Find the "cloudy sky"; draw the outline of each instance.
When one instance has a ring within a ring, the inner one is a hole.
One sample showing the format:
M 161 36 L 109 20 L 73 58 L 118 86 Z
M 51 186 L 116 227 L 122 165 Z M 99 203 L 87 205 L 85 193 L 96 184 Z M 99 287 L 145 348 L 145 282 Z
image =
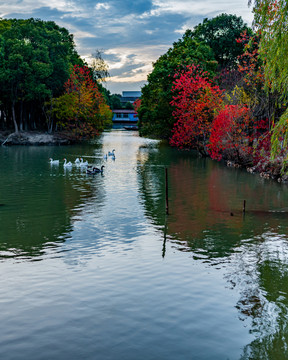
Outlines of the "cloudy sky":
M 109 66 L 110 77 L 105 86 L 113 93 L 121 93 L 126 90 L 140 90 L 146 80 L 148 74 L 152 69 L 152 62 L 154 62 L 172 46 L 173 42 L 181 38 L 186 29 L 201 23 L 205 17 L 210 18 L 222 13 L 240 15 L 247 24 L 251 25 L 253 19 L 252 10 L 248 6 L 248 0 L 133 0 L 82 0 L 0 0 L 0 18 L 36 18 L 55 21 L 59 25 L 67 28 L 74 36 L 78 53 L 89 62 L 91 55 L 96 49 L 103 50 L 103 57 Z

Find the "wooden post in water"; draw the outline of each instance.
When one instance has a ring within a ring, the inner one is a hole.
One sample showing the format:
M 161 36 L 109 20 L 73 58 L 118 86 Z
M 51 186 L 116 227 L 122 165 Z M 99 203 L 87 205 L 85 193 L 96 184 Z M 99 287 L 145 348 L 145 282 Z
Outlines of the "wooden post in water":
M 245 214 L 246 208 L 246 200 L 244 200 L 243 203 L 243 214 Z
M 164 258 L 166 253 L 166 249 L 167 233 L 167 220 L 165 216 L 164 236 L 164 238 L 162 250 L 162 257 Z
M 165 190 L 166 206 L 166 212 L 167 216 L 169 214 L 169 210 L 168 195 L 168 170 L 169 169 L 165 168 Z

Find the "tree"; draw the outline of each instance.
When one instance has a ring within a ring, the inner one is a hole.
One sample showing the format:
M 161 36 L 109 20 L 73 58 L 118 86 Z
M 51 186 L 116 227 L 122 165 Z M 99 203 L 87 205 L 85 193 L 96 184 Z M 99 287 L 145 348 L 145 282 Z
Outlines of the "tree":
M 102 56 L 103 50 L 96 49 L 92 56 L 93 57 L 91 67 L 93 72 L 93 76 L 94 80 L 99 81 L 105 82 L 106 78 L 109 77 L 109 67 L 107 63 L 105 61 Z
M 185 36 L 174 43 L 172 47 L 153 64 L 153 70 L 148 76 L 148 83 L 142 88 L 141 105 L 138 112 L 139 116 L 139 130 L 141 135 L 151 135 L 160 138 L 165 138 L 167 139 L 171 137 L 171 133 L 175 120 L 172 114 L 173 110 L 171 103 L 173 97 L 171 90 L 173 85 L 174 75 L 180 68 L 193 63 L 199 64 L 213 75 L 217 65 L 215 61 L 211 50 L 208 46 L 189 37 Z
M 170 140 L 170 145 L 182 148 L 196 148 L 202 155 L 206 155 L 206 144 L 209 138 L 210 134 L 211 125 L 215 115 L 221 109 L 222 103 L 222 92 L 218 86 L 213 85 L 211 80 L 208 77 L 208 73 L 203 71 L 200 67 L 193 64 L 178 72 L 174 77 L 172 92 L 174 96 L 171 102 L 175 109 L 173 115 L 177 121 L 174 126 L 173 131 L 173 135 Z
M 210 20 L 205 19 L 202 24 L 197 25 L 194 30 L 187 30 L 183 37 L 173 44 L 173 46 L 153 64 L 153 71 L 148 76 L 148 82 L 142 89 L 142 101 L 139 111 L 139 130 L 141 135 L 151 135 L 162 138 L 170 138 L 175 121 L 173 116 L 172 96 L 171 92 L 174 74 L 179 70 L 178 67 L 195 64 L 199 64 L 204 70 L 209 72 L 212 77 L 219 71 L 225 67 L 230 70 L 236 68 L 237 64 L 237 57 L 242 53 L 244 46 L 242 43 L 237 43 L 236 40 L 243 31 L 252 32 L 241 18 L 234 15 L 222 14 Z
M 259 51 L 263 62 L 266 86 L 279 93 L 284 103 L 288 100 L 288 59 L 287 55 L 288 49 L 288 41 L 287 43 L 288 33 L 287 21 L 288 11 L 287 2 L 283 0 L 254 0 L 254 24 L 261 36 Z M 283 170 L 284 172 L 287 165 L 288 157 L 287 147 L 288 143 L 288 110 L 283 107 L 282 114 L 278 122 L 273 130 L 271 141 L 272 141 L 272 156 L 275 157 L 280 155 L 284 157 Z
M 6 115 L 7 126 L 10 126 L 9 119 L 13 118 L 14 128 L 15 131 L 31 128 L 34 129 L 38 126 L 44 127 L 47 119 L 43 112 L 45 108 L 44 104 L 54 96 L 59 96 L 63 91 L 63 86 L 69 75 L 69 71 L 71 64 L 84 64 L 75 49 L 73 38 L 65 28 L 61 28 L 53 22 L 46 22 L 39 20 L 31 19 L 25 20 L 9 19 L 11 20 L 0 20 L 0 91 L 1 109 Z M 47 126 L 51 131 L 51 123 Z
M 108 102 L 110 107 L 112 110 L 115 109 L 121 109 L 122 107 L 121 101 L 120 98 L 121 100 L 121 95 L 119 94 L 113 94 L 111 95 L 110 96 Z
M 288 79 L 288 61 L 287 54 L 288 50 L 287 37 L 288 33 L 287 22 L 288 11 L 287 2 L 283 0 L 254 0 L 255 5 L 253 9 L 254 15 L 254 24 L 261 36 L 259 51 L 263 61 L 265 74 L 266 84 L 269 84 L 273 90 L 281 91 L 286 90 L 283 96 L 287 99 Z
M 221 110 L 214 120 L 211 129 L 211 133 L 208 147 L 208 151 L 212 159 L 221 160 L 224 153 L 226 158 L 234 160 L 238 163 L 243 162 L 243 158 L 247 159 L 252 152 L 250 124 L 251 124 L 250 109 L 245 106 L 231 105 L 226 105 L 224 109 Z
M 108 123 L 112 121 L 112 112 L 105 102 L 103 95 L 99 91 L 97 83 L 93 80 L 90 69 L 86 66 L 82 67 L 75 65 L 69 79 L 65 84 L 65 94 L 54 100 L 53 108 L 53 112 L 58 120 L 58 124 L 64 128 L 72 132 L 76 138 L 92 137 L 100 132 Z
M 240 37 L 240 34 L 245 31 L 251 34 L 252 30 L 244 23 L 242 18 L 235 15 L 227 14 L 223 13 L 211 19 L 206 18 L 192 30 L 188 30 L 185 35 L 186 36 L 205 43 L 212 49 L 215 59 L 218 63 L 220 69 L 225 68 L 237 68 L 237 57 L 242 54 L 244 48 L 242 43 L 236 42 L 236 39 Z

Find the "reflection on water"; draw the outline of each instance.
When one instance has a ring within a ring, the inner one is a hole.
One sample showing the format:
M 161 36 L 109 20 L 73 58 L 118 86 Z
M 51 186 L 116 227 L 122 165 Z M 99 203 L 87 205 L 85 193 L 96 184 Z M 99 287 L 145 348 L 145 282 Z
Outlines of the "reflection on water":
M 69 156 L 74 159 L 83 148 L 26 147 L 14 147 L 12 148 L 2 148 L 0 153 L 2 170 L 0 174 L 1 190 L 0 247 L 1 257 L 5 258 L 10 257 L 33 257 L 45 253 L 45 249 L 58 248 L 57 244 L 62 242 L 69 237 L 73 227 L 71 220 L 72 216 L 77 213 L 84 203 L 93 202 L 94 206 L 98 206 L 97 197 L 103 198 L 103 189 L 100 181 L 96 189 L 94 179 L 87 178 L 85 168 L 63 168 L 63 156 Z M 48 162 L 50 155 L 60 160 L 60 166 L 52 165 Z M 90 153 L 95 150 L 90 148 L 84 150 Z
M 208 159 L 199 159 L 196 154 L 177 153 L 167 149 L 165 158 L 163 154 L 151 153 L 147 159 L 144 167 L 139 173 L 147 215 L 159 228 L 164 223 L 163 257 L 166 253 L 167 239 L 174 249 L 192 253 L 195 260 L 208 264 L 218 269 L 225 269 L 225 278 L 232 289 L 237 289 L 240 296 L 236 306 L 241 320 L 251 320 L 251 332 L 256 337 L 253 342 L 245 346 L 241 359 L 281 359 L 288 358 L 287 339 L 288 341 L 287 322 L 288 290 L 287 284 L 288 268 L 288 230 L 287 226 L 288 208 L 288 194 L 287 187 L 252 176 L 242 171 L 226 168 Z M 164 172 L 160 165 L 169 167 L 169 215 L 164 222 Z M 243 213 L 243 199 L 247 203 L 245 215 Z M 155 190 L 159 198 L 155 199 Z
M 96 359 L 136 359 L 220 359 L 287 359 L 288 253 L 287 238 L 288 194 L 287 187 L 197 156 L 194 152 L 180 152 L 156 141 L 139 138 L 137 133 L 118 130 L 106 133 L 93 143 L 64 147 L 17 147 L 0 149 L 0 270 L 1 274 L 0 357 L 4 359 Z M 79 156 L 98 167 L 105 165 L 103 174 L 89 175 L 79 167 L 63 168 L 63 157 L 72 162 Z M 165 215 L 165 167 L 169 174 L 169 216 Z M 50 166 L 49 157 L 60 160 L 60 166 Z M 115 148 L 115 160 L 104 155 Z M 246 200 L 246 214 L 242 212 L 243 200 Z

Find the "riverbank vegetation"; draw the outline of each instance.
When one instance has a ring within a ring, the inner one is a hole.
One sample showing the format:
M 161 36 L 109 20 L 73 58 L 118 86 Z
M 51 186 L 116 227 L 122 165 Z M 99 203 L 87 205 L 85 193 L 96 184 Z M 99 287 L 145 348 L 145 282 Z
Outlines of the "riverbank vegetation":
M 148 77 L 148 83 L 143 87 L 141 101 L 138 109 L 140 134 L 144 136 L 150 135 L 169 140 L 170 144 L 181 149 L 196 149 L 204 156 L 209 156 L 216 160 L 224 160 L 228 162 L 279 180 L 287 180 L 288 162 L 288 130 L 287 89 L 288 85 L 287 64 L 287 7 L 284 1 L 254 0 L 254 31 L 245 24 L 241 18 L 234 15 L 222 14 L 210 20 L 206 19 L 192 30 L 187 30 L 181 39 L 174 43 L 172 47 L 153 64 L 153 70 Z
M 52 132 L 56 130 L 63 131 L 76 139 L 80 139 L 90 137 L 102 131 L 106 125 L 112 122 L 112 112 L 106 103 L 110 94 L 105 93 L 101 81 L 108 73 L 107 69 L 99 51 L 96 54 L 91 66 L 87 65 L 79 55 L 76 50 L 73 36 L 64 28 L 60 27 L 51 21 L 44 21 L 33 19 L 24 20 L 12 19 L 1 19 L 0 25 L 0 130 L 13 132 L 34 130 Z

